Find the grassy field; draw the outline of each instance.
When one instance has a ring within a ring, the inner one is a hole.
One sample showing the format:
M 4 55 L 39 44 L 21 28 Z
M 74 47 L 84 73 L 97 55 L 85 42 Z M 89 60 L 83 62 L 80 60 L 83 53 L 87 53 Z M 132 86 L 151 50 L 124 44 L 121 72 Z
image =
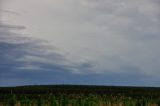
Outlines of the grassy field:
M 77 85 L 47 85 L 43 86 L 29 86 L 9 87 L 0 87 L 0 106 L 160 106 L 160 88 L 152 87 L 137 87 L 109 86 L 97 86 Z

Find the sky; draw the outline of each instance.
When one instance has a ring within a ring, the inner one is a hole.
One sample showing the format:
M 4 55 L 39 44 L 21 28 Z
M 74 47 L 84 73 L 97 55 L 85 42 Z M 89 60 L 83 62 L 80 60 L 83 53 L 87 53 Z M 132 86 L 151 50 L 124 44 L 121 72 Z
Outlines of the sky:
M 43 84 L 82 84 L 97 85 L 146 86 L 156 86 L 160 87 L 160 47 L 159 49 L 160 41 L 160 0 L 33 0 L 0 0 L 0 76 L 0 86 L 36 85 Z

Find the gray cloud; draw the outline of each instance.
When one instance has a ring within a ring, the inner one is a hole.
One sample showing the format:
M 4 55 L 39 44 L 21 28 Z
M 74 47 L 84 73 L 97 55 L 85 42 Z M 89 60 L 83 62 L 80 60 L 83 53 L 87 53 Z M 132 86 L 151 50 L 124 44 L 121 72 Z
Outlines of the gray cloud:
M 98 75 L 105 74 L 103 78 L 110 75 L 110 79 L 116 78 L 114 76 L 120 75 L 119 79 L 123 78 L 123 77 L 134 83 L 134 77 L 141 80 L 141 84 L 144 83 L 151 85 L 151 81 L 156 84 L 159 80 L 160 68 L 159 64 L 160 62 L 160 50 L 158 46 L 160 41 L 160 10 L 159 12 L 160 5 L 159 0 L 142 0 L 138 1 L 132 0 L 93 0 L 71 0 L 67 1 L 63 0 L 56 0 L 52 1 L 48 0 L 44 1 L 40 0 L 35 1 L 31 0 L 16 0 L 8 6 L 4 6 L 3 10 L 12 10 L 21 15 L 7 15 L 3 14 L 3 19 L 7 20 L 12 23 L 13 19 L 19 24 L 23 24 L 28 27 L 3 24 L 1 24 L 0 33 L 8 36 L 1 36 L 0 43 L 1 41 L 2 48 L 10 48 L 3 51 L 10 51 L 9 57 L 16 58 L 16 63 L 21 64 L 16 70 L 41 70 L 42 74 L 44 69 L 48 70 L 47 73 L 50 73 L 50 69 L 55 69 L 54 74 L 63 77 L 62 79 L 68 79 L 61 73 L 71 73 L 65 76 L 75 77 L 71 75 L 73 74 L 77 77 L 83 75 L 85 76 L 90 75 L 96 75 L 94 80 L 98 80 L 102 81 Z M 32 37 L 24 37 L 12 31 L 23 29 L 28 31 Z M 19 53 L 23 56 L 17 58 L 17 56 L 13 53 Z M 126 76 L 132 76 L 133 73 L 133 78 L 129 78 Z M 10 14 L 10 12 L 6 11 L 4 13 Z M 62 71 L 56 71 L 58 70 L 64 70 Z M 138 83 L 137 79 L 135 83 Z M 60 78 L 54 76 L 58 79 Z
M 25 81 L 31 81 L 43 79 L 43 76 L 46 76 L 50 74 L 50 76 L 55 76 L 71 74 L 76 70 L 76 72 L 81 70 L 79 69 L 85 70 L 92 67 L 89 63 L 83 63 L 79 64 L 73 63 L 68 59 L 65 57 L 63 53 L 56 49 L 56 47 L 50 45 L 45 41 L 27 37 L 20 36 L 20 34 L 12 32 L 12 30 L 18 30 L 26 28 L 22 26 L 11 25 L 2 23 L 0 23 L 0 61 L 1 59 L 0 63 L 0 86 L 6 85 L 9 83 L 19 80 L 25 84 Z
M 96 1 L 82 0 L 87 3 L 85 3 L 85 4 L 88 11 L 84 12 L 85 13 L 81 16 L 85 16 L 88 20 L 85 22 L 90 21 L 90 23 L 98 25 L 100 28 L 105 29 L 106 29 L 107 32 L 109 28 L 109 31 L 113 31 L 116 35 L 116 36 L 127 37 L 132 40 L 133 39 L 137 40 L 149 39 L 155 39 L 159 38 L 159 30 L 158 30 L 160 26 L 159 22 L 160 17 L 159 6 L 158 4 L 147 0 L 148 1 L 123 1 L 125 0 L 116 1 L 104 0 Z M 87 5 L 91 5 L 91 7 L 89 6 Z

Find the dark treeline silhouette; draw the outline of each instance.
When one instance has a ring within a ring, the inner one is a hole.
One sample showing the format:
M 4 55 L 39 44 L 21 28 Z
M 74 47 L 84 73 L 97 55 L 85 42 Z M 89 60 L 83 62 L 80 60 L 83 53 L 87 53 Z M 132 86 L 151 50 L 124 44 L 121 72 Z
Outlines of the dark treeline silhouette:
M 30 86 L 26 86 L 8 87 L 0 87 L 0 94 L 19 94 L 49 94 L 51 93 L 55 95 L 60 93 L 63 94 L 83 94 L 87 95 L 91 94 L 106 95 L 112 95 L 116 96 L 117 95 L 121 95 L 133 97 L 149 97 L 156 98 L 160 96 L 160 88 L 158 87 L 136 87 L 118 86 L 103 86 L 85 85 L 32 85 Z

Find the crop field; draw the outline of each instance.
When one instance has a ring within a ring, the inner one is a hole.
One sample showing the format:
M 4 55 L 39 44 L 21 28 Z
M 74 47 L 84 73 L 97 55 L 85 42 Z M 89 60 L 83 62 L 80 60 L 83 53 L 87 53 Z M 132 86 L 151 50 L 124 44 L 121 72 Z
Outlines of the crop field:
M 1 87 L 0 90 L 0 106 L 160 106 L 160 88 L 148 87 L 129 87 L 101 86 L 97 86 L 77 85 L 46 85 L 44 86 L 29 86 L 9 87 Z

